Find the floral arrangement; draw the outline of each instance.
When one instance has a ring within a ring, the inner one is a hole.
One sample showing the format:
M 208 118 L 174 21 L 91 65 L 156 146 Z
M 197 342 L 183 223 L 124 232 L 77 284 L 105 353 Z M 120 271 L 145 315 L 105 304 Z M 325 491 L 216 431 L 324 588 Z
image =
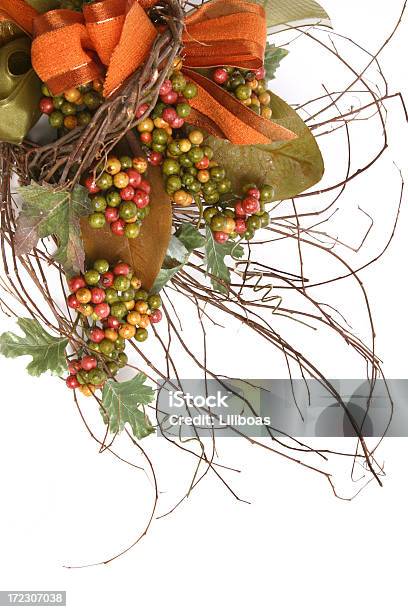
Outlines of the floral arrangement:
M 172 324 L 168 287 L 196 303 L 199 321 L 206 302 L 246 325 L 280 349 L 286 358 L 296 360 L 306 375 L 321 379 L 335 399 L 348 409 L 317 367 L 251 312 L 258 307 L 278 312 L 281 301 L 272 288 L 277 277 L 272 270 L 254 271 L 250 256 L 251 246 L 272 230 L 279 239 L 290 230 L 282 225 L 270 225 L 275 203 L 294 198 L 319 182 L 325 169 L 316 138 L 298 113 L 271 90 L 270 83 L 287 50 L 271 43 L 267 34 L 278 26 L 297 28 L 299 23 L 329 24 L 327 13 L 314 0 L 296 1 L 214 0 L 197 5 L 183 0 L 0 0 L 0 139 L 2 211 L 2 249 L 7 289 L 30 314 L 17 320 L 24 337 L 8 332 L 0 336 L 0 352 L 7 357 L 33 356 L 27 372 L 34 377 L 49 372 L 63 378 L 78 407 L 81 395 L 95 401 L 107 430 L 101 446 L 108 446 L 107 438 L 125 431 L 140 449 L 140 440 L 156 430 L 150 413 L 156 392 L 143 371 L 144 347 L 168 325 L 188 353 L 188 343 Z M 327 323 L 378 373 L 380 366 L 376 355 L 330 316 L 320 313 Z M 377 469 L 364 440 L 356 426 L 362 457 L 377 480 Z M 62 301 L 51 291 L 47 275 L 58 275 L 63 293 Z M 28 276 L 44 302 L 44 307 L 28 293 L 23 277 Z M 299 277 L 285 276 L 305 296 Z M 298 227 L 289 235 L 304 240 Z M 18 184 L 19 202 L 13 197 L 13 185 Z M 231 277 L 240 268 L 239 285 Z M 331 473 L 313 467 L 331 481 Z M 211 459 L 203 452 L 203 461 L 211 466 Z M 117 378 L 126 367 L 125 381 Z M 211 376 L 209 364 L 202 369 Z

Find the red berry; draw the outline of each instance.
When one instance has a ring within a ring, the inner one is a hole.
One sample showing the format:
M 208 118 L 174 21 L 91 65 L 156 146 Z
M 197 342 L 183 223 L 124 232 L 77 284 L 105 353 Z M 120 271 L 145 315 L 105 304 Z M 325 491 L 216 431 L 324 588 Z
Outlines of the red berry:
M 150 322 L 154 324 L 160 322 L 162 319 L 162 312 L 159 310 L 153 310 L 149 318 L 150 318 Z
M 121 322 L 115 317 L 111 316 L 109 316 L 107 320 L 107 327 L 111 329 L 117 329 L 121 326 Z
M 177 113 L 175 109 L 170 107 L 164 109 L 162 115 L 163 120 L 170 124 L 171 123 L 177 118 Z
M 76 377 L 77 376 L 71 375 L 66 380 L 66 384 L 69 389 L 75 389 L 81 386 L 80 385 L 80 384 Z
M 90 339 L 93 341 L 91 342 L 100 343 L 105 337 L 104 331 L 100 328 L 95 328 L 91 331 L 90 335 Z
M 161 86 L 159 92 L 160 96 L 161 96 L 168 94 L 171 90 L 172 92 L 172 82 L 168 79 L 166 79 Z
M 246 217 L 246 213 L 242 205 L 242 203 L 243 202 L 239 201 L 235 204 L 235 213 L 237 217 L 241 217 L 244 218 Z
M 213 80 L 217 83 L 221 85 L 225 83 L 228 79 L 228 73 L 225 69 L 221 68 L 219 68 L 213 71 Z
M 101 275 L 101 282 L 103 286 L 107 288 L 112 286 L 114 281 L 114 276 L 112 272 L 107 272 Z
M 126 172 L 129 177 L 129 184 L 131 187 L 136 188 L 140 185 L 142 178 L 140 173 L 133 169 L 130 169 Z
M 89 175 L 85 181 L 85 186 L 91 194 L 95 194 L 99 192 L 100 190 L 96 183 L 95 177 L 93 175 Z
M 151 152 L 149 156 L 149 161 L 151 165 L 155 166 L 159 166 L 162 164 L 163 160 L 163 155 L 159 152 Z
M 163 103 L 168 104 L 173 104 L 177 102 L 178 94 L 174 91 L 172 90 L 167 93 L 168 94 L 162 95 L 160 96 Z
M 140 138 L 143 144 L 150 144 L 152 141 L 152 134 L 149 132 L 143 132 L 140 134 Z
M 81 276 L 77 276 L 71 278 L 68 283 L 71 292 L 75 293 L 78 289 L 86 287 L 86 283 L 83 277 Z
M 149 182 L 143 179 L 140 184 L 139 187 L 139 189 L 147 193 L 148 194 L 150 194 L 151 190 L 151 186 Z
M 195 164 L 195 167 L 200 170 L 203 170 L 208 168 L 210 160 L 209 159 L 207 156 L 204 156 L 203 159 Z
M 81 365 L 79 361 L 80 360 L 74 360 L 70 362 L 68 362 L 68 370 L 70 373 L 70 374 L 74 375 L 79 371 L 81 370 Z
M 245 220 L 241 218 L 236 218 L 235 221 L 235 231 L 239 234 L 244 234 L 247 228 Z
M 73 309 L 77 309 L 80 305 L 80 303 L 75 294 L 72 294 L 68 296 L 67 301 L 68 306 Z
M 110 313 L 110 307 L 107 303 L 103 302 L 98 304 L 94 307 L 94 312 L 97 317 L 102 320 L 108 317 Z
M 96 287 L 91 290 L 92 297 L 91 298 L 91 302 L 94 304 L 101 304 L 105 299 L 106 295 L 104 289 Z
M 221 231 L 217 231 L 215 232 L 214 233 L 214 237 L 215 241 L 222 244 L 223 243 L 227 242 L 228 238 L 229 237 L 227 233 Z
M 129 275 L 131 271 L 131 267 L 127 263 L 121 262 L 117 264 L 116 264 L 114 268 L 113 269 L 113 273 L 115 276 L 124 275 L 122 276 L 127 276 Z
M 139 209 L 145 208 L 149 204 L 149 200 L 150 200 L 149 196 L 145 191 L 137 190 L 135 194 L 133 201 Z
M 174 129 L 179 129 L 183 126 L 185 122 L 184 119 L 178 116 L 170 123 L 170 126 Z
M 124 235 L 126 224 L 122 219 L 118 219 L 118 220 L 112 223 L 110 227 L 111 227 L 111 230 L 115 235 L 122 236 Z
M 113 222 L 118 220 L 119 218 L 119 211 L 117 208 L 109 207 L 105 209 L 105 218 L 108 223 L 113 223 Z
M 177 104 L 189 104 L 188 100 L 182 95 L 180 94 L 178 94 Z
M 42 113 L 49 115 L 54 111 L 54 106 L 52 98 L 47 97 L 40 99 L 40 109 Z
M 128 186 L 120 190 L 120 195 L 122 200 L 127 201 L 128 201 L 132 200 L 135 194 L 135 191 L 131 185 L 128 185 Z
M 145 103 L 138 107 L 135 114 L 136 114 L 136 117 L 139 118 L 143 116 L 147 111 L 149 107 L 149 105 Z
M 257 80 L 261 80 L 265 78 L 266 74 L 266 71 L 264 67 L 262 66 L 255 71 L 255 76 Z
M 87 355 L 82 358 L 81 363 L 82 370 L 89 371 L 93 369 L 97 366 L 97 361 L 95 357 L 91 355 Z
M 259 211 L 260 207 L 259 201 L 258 200 L 250 196 L 245 198 L 242 202 L 242 206 L 246 214 L 252 214 Z
M 248 190 L 247 195 L 252 197 L 258 200 L 260 199 L 260 193 L 259 189 L 255 188 L 252 188 Z

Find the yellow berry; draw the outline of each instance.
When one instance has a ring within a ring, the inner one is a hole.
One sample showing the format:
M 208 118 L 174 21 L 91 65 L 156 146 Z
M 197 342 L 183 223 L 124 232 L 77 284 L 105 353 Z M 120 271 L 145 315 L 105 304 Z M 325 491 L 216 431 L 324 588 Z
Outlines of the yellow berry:
M 203 133 L 199 130 L 194 130 L 190 132 L 189 137 L 190 142 L 195 145 L 200 145 L 204 142 L 204 137 Z
M 147 160 L 141 157 L 136 157 L 132 159 L 133 168 L 142 174 L 147 171 L 148 164 Z
M 142 315 L 139 313 L 135 311 L 131 311 L 127 316 L 127 322 L 132 325 L 137 326 L 139 325 L 141 318 Z
M 115 175 L 113 179 L 114 186 L 119 189 L 122 189 L 126 187 L 129 183 L 129 176 L 124 172 L 120 172 L 116 174 Z
M 137 290 L 140 289 L 141 285 L 142 285 L 141 281 L 138 277 L 134 276 L 131 279 L 131 286 L 132 288 Z
M 81 385 L 79 388 L 80 392 L 86 397 L 88 397 L 92 396 L 95 392 L 96 389 L 94 385 L 90 385 L 84 384 L 86 385 Z
M 134 337 L 136 333 L 136 328 L 134 325 L 128 324 L 123 324 L 119 329 L 119 335 L 124 339 L 130 339 Z
M 116 341 L 118 338 L 118 333 L 113 329 L 106 329 L 105 332 L 105 338 L 106 338 L 112 341 Z
M 138 300 L 135 305 L 135 309 L 138 313 L 143 314 L 145 314 L 148 310 L 148 303 L 142 300 Z
M 81 96 L 81 95 L 80 91 L 76 88 L 69 88 L 64 94 L 65 99 L 71 103 L 75 103 Z
M 272 110 L 268 107 L 263 107 L 261 113 L 264 118 L 270 120 L 272 116 Z
M 81 304 L 78 310 L 82 315 L 88 317 L 92 316 L 93 312 L 93 307 L 92 305 L 88 303 L 89 304 Z
M 186 153 L 191 150 L 192 145 L 189 139 L 184 138 L 179 141 L 179 146 L 182 153 Z
M 210 179 L 210 173 L 207 171 L 209 170 L 200 170 L 197 174 L 197 178 L 200 183 L 207 183 Z
M 124 302 L 124 304 L 126 307 L 128 311 L 132 311 L 135 306 L 135 300 L 131 300 Z
M 153 122 L 150 118 L 146 118 L 137 125 L 137 128 L 139 132 L 152 132 L 154 128 L 155 127 Z
M 110 157 L 107 161 L 106 168 L 106 172 L 107 172 L 111 175 L 117 175 L 121 170 L 121 163 L 118 158 L 114 157 Z
M 82 288 L 78 290 L 77 289 L 76 296 L 78 300 L 81 304 L 88 304 L 91 300 L 92 296 L 91 291 L 87 288 Z

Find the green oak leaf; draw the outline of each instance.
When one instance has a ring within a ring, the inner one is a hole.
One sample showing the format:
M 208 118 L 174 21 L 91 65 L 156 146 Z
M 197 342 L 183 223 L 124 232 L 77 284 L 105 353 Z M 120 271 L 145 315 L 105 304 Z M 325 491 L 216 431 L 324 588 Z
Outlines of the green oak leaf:
M 207 226 L 206 231 L 206 242 L 205 246 L 207 270 L 212 275 L 211 282 L 214 289 L 224 294 L 228 294 L 228 288 L 231 280 L 229 270 L 224 260 L 226 256 L 234 256 L 234 258 L 242 258 L 244 254 L 244 250 L 242 245 L 229 241 L 223 244 L 217 243 L 214 239 L 211 229 Z
M 3 333 L 0 337 L 0 353 L 6 357 L 13 358 L 28 355 L 34 357 L 27 367 L 28 373 L 33 376 L 39 376 L 47 371 L 60 376 L 67 370 L 67 366 L 65 352 L 68 342 L 66 338 L 58 338 L 50 335 L 43 329 L 39 322 L 33 319 L 23 318 L 19 318 L 17 322 L 25 337 L 22 337 L 10 332 Z
M 291 24 L 295 25 L 305 23 L 309 25 L 320 23 L 320 24 L 330 26 L 330 19 L 328 15 L 321 5 L 314 0 L 251 0 L 251 1 L 264 7 L 266 14 L 268 28 L 275 28 L 284 24 Z
M 54 259 L 63 266 L 66 272 L 70 274 L 83 270 L 85 258 L 80 229 L 80 217 L 88 215 L 90 211 L 90 203 L 87 190 L 80 185 L 76 185 L 72 192 L 64 191 L 55 191 L 49 187 L 44 187 L 32 182 L 29 186 L 21 187 L 19 191 L 23 200 L 23 206 L 18 219 L 15 237 L 15 249 L 18 256 L 28 253 L 34 248 L 40 239 L 50 236 L 55 236 L 59 245 Z
M 108 380 L 103 388 L 102 405 L 105 412 L 102 412 L 106 424 L 109 424 L 109 429 L 111 433 L 116 434 L 122 431 L 127 422 L 131 427 L 133 434 L 137 439 L 141 439 L 149 435 L 155 431 L 149 419 L 139 407 L 141 405 L 147 405 L 153 401 L 155 394 L 154 389 L 145 384 L 146 378 L 145 374 L 139 373 L 133 379 L 121 383 Z
M 316 140 L 306 125 L 296 112 L 286 102 L 271 92 L 272 121 L 285 127 L 297 134 L 298 138 L 288 141 L 279 141 L 264 145 L 233 145 L 229 141 L 209 136 L 205 142 L 214 149 L 214 159 L 224 167 L 233 187 L 234 193 L 241 193 L 243 185 L 248 183 L 269 184 L 273 186 L 275 191 L 274 200 L 284 200 L 295 196 L 319 182 L 324 172 L 324 165 L 322 156 Z
M 264 66 L 266 71 L 266 78 L 268 81 L 275 78 L 275 74 L 279 66 L 281 61 L 288 55 L 289 51 L 283 48 L 277 47 L 271 43 L 267 43 L 265 54 Z
M 171 238 L 162 267 L 155 281 L 152 292 L 157 293 L 163 288 L 176 273 L 180 271 L 187 262 L 191 253 L 197 248 L 202 247 L 205 243 L 205 238 L 194 225 L 187 223 L 183 223 L 177 231 Z

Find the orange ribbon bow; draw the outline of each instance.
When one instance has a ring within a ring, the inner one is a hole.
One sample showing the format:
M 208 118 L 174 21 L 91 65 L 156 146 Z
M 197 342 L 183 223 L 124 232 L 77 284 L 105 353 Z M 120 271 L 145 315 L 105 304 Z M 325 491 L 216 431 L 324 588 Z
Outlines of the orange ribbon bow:
M 99 77 L 107 66 L 103 95 L 110 96 L 146 59 L 157 33 L 145 10 L 154 5 L 157 0 L 105 0 L 84 6 L 83 14 L 65 9 L 50 11 L 41 16 L 23 0 L 1 0 L 3 8 L 17 24 L 33 36 L 32 53 L 33 67 L 52 92 L 56 94 Z M 278 124 L 260 117 L 211 80 L 196 72 L 193 68 L 207 68 L 223 65 L 252 69 L 262 67 L 266 42 L 266 23 L 264 9 L 259 5 L 241 0 L 214 0 L 203 5 L 186 18 L 183 40 L 184 73 L 198 87 L 198 96 L 191 101 L 193 111 L 188 121 L 197 124 L 216 136 L 223 137 L 238 145 L 263 144 L 296 138 L 296 134 Z

